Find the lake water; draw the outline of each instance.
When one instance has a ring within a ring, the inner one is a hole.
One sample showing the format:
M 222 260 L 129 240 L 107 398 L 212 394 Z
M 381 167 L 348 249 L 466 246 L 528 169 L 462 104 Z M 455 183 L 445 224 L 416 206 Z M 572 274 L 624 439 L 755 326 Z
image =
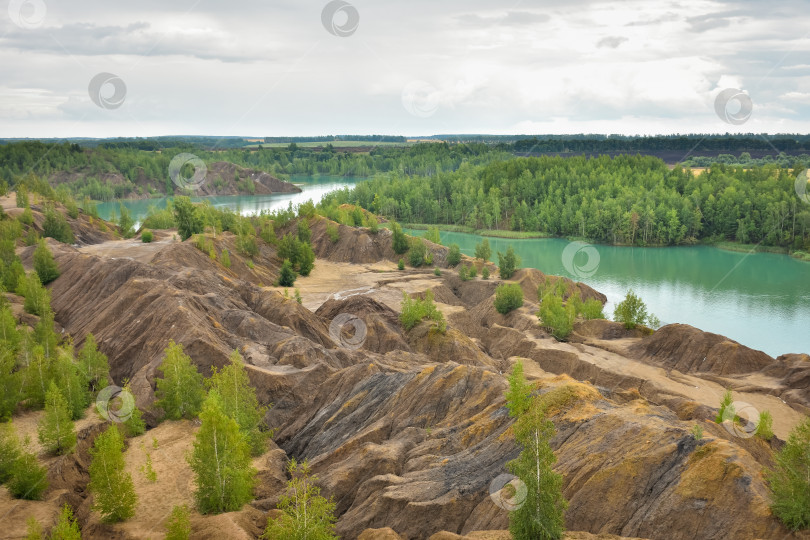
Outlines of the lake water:
M 495 263 L 498 251 L 504 251 L 511 243 L 522 260 L 522 266 L 536 268 L 548 274 L 563 275 L 588 284 L 609 297 L 605 313 L 611 315 L 613 308 L 631 288 L 642 297 L 651 312 L 657 315 L 663 324 L 679 322 L 727 336 L 747 346 L 762 350 L 773 356 L 791 352 L 810 353 L 810 264 L 782 255 L 759 253 L 749 255 L 706 247 L 633 248 L 596 245 L 589 247 L 559 239 L 532 239 L 520 240 L 489 238 Z M 352 185 L 363 179 L 322 176 L 315 177 L 299 176 L 291 179 L 303 189 L 302 193 L 258 196 L 207 197 L 214 206 L 231 208 L 245 214 L 284 208 L 291 202 L 295 205 L 310 199 L 317 202 L 328 192 Z M 462 233 L 440 232 L 443 244 L 458 243 L 463 253 L 472 256 L 480 237 Z M 143 219 L 151 205 L 163 208 L 166 199 L 124 201 L 136 220 Z M 99 204 L 99 214 L 107 219 L 118 202 Z M 408 231 L 420 236 L 424 231 Z

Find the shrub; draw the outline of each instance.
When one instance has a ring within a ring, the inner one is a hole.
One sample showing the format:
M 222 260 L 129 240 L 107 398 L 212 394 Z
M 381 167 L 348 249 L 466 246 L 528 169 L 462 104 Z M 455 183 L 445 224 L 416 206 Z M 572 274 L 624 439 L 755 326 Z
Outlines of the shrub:
M 288 483 L 285 494 L 280 498 L 277 507 L 283 513 L 275 519 L 269 519 L 267 526 L 261 538 L 267 540 L 289 540 L 293 539 L 334 540 L 338 539 L 334 532 L 334 526 L 336 519 L 334 514 L 336 505 L 331 499 L 328 500 L 320 495 L 320 488 L 316 486 L 317 477 L 311 476 L 309 466 L 305 460 L 300 466 L 294 458 L 288 463 L 288 469 L 291 479 Z
M 165 356 L 157 370 L 163 375 L 156 380 L 156 397 L 155 406 L 162 408 L 167 418 L 177 420 L 184 418 L 192 418 L 197 415 L 205 397 L 203 378 L 191 361 L 190 357 L 184 353 L 182 345 L 170 341 L 168 346 L 164 351 Z
M 137 497 L 131 475 L 125 469 L 125 462 L 123 453 L 124 445 L 123 436 L 115 424 L 108 427 L 105 431 L 97 436 L 90 451 L 91 461 L 89 468 L 90 481 L 88 487 L 93 495 L 93 508 L 101 513 L 103 522 L 114 522 L 126 520 L 134 515 L 137 502 Z
M 499 273 L 502 279 L 510 279 L 517 269 L 521 261 L 514 251 L 513 247 L 510 245 L 505 254 L 498 252 L 499 264 Z
M 475 257 L 485 262 L 489 261 L 491 254 L 491 250 L 488 239 L 484 238 L 480 243 L 476 245 L 475 252 Z
M 75 237 L 63 214 L 54 209 L 52 206 L 47 206 L 44 211 L 45 219 L 43 225 L 43 236 L 53 238 L 61 243 L 72 244 L 75 242 Z
M 7 487 L 10 493 L 14 498 L 32 500 L 40 500 L 48 487 L 47 473 L 47 469 L 39 464 L 35 454 L 25 451 L 23 451 L 19 458 L 13 463 L 11 478 L 7 483 Z
M 423 236 L 426 239 L 436 244 L 441 244 L 440 233 L 438 227 L 432 226 L 427 229 Z
M 580 309 L 584 319 L 588 320 L 595 319 L 604 319 L 605 317 L 603 311 L 603 304 L 599 300 L 595 299 L 589 299 L 582 304 Z
M 473 263 L 468 269 L 468 277 L 471 279 L 475 279 L 477 276 L 477 269 L 475 265 Z
M 119 205 L 119 226 L 121 233 L 124 238 L 131 238 L 134 234 L 133 225 L 134 227 L 134 221 L 131 216 L 129 209 L 121 202 Z
M 285 287 L 289 287 L 293 285 L 297 276 L 297 275 L 289 259 L 284 259 L 280 272 L 278 280 L 279 286 Z
M 400 258 L 398 262 L 398 269 L 400 270 L 404 270 L 405 268 L 404 260 Z
M 333 243 L 337 243 L 340 238 L 339 230 L 337 225 L 333 223 L 329 223 L 326 227 L 326 233 L 329 238 Z
M 314 267 L 315 260 L 316 258 L 311 246 L 309 243 L 302 243 L 299 251 L 298 270 L 301 276 L 309 276 Z
M 441 276 L 441 270 L 437 267 L 435 267 L 433 272 L 435 276 Z
M 772 511 L 790 530 L 797 530 L 810 528 L 810 416 L 806 416 L 790 433 L 785 445 L 775 458 L 775 467 L 767 474 L 772 493 Z
M 29 274 L 20 276 L 16 290 L 17 294 L 24 297 L 24 310 L 28 313 L 40 316 L 44 315 L 48 311 L 50 311 L 50 292 L 41 283 L 37 274 L 33 272 Z
M 561 296 L 556 295 L 547 295 L 542 299 L 539 314 L 543 324 L 557 340 L 564 341 L 569 336 L 573 329 L 573 323 L 576 316 L 575 311 L 568 307 L 563 305 Z
M 456 244 L 451 244 L 448 251 L 447 258 L 446 258 L 448 266 L 452 267 L 456 266 L 460 263 L 461 259 L 460 247 Z
M 432 291 L 426 291 L 423 298 L 411 298 L 407 293 L 403 292 L 403 300 L 401 306 L 400 322 L 406 330 L 410 330 L 423 320 L 429 320 L 437 322 L 440 331 L 444 332 L 446 328 L 446 324 L 442 313 L 436 308 Z
M 237 251 L 245 256 L 252 257 L 257 255 L 259 251 L 257 242 L 255 237 L 253 231 L 240 233 L 237 237 L 236 242 Z
M 379 226 L 377 218 L 374 214 L 369 214 L 367 220 L 368 227 L 371 234 L 377 234 L 379 231 Z
M 64 504 L 60 513 L 57 524 L 51 531 L 49 536 L 50 540 L 81 540 L 81 533 L 78 524 L 73 515 L 73 513 L 67 504 Z
M 183 241 L 191 237 L 192 235 L 202 233 L 204 229 L 204 223 L 199 211 L 191 201 L 189 197 L 184 196 L 174 197 L 173 203 L 174 213 L 174 220 L 178 229 L 178 233 Z
M 60 273 L 59 269 L 51 251 L 44 239 L 41 239 L 38 243 L 33 256 L 34 269 L 39 277 L 40 281 L 43 285 L 47 284 L 59 277 Z
M 657 322 L 657 318 L 653 315 L 647 313 L 647 308 L 643 301 L 630 289 L 623 301 L 617 305 L 614 311 L 614 320 L 618 322 L 622 322 L 627 329 L 632 329 L 639 325 L 644 325 L 648 323 L 653 327 Z
M 736 412 L 733 403 L 732 391 L 728 388 L 724 394 L 717 414 L 715 418 L 715 423 L 721 424 L 726 419 L 734 420 L 736 416 Z
M 296 301 L 299 305 L 302 305 L 302 297 L 298 288 L 295 288 L 294 297 Z
M 223 249 L 220 255 L 220 261 L 222 265 L 226 268 L 230 268 L 231 266 L 231 261 L 229 255 L 229 253 L 227 249 Z
M 459 268 L 458 272 L 459 278 L 463 281 L 467 281 L 470 279 L 469 276 L 469 267 L 465 265 L 461 265 Z
M 45 412 L 38 424 L 38 439 L 48 451 L 57 454 L 64 454 L 71 450 L 76 445 L 76 433 L 67 401 L 57 387 L 54 381 L 51 381 L 46 395 Z
M 297 235 L 300 242 L 305 243 L 309 243 L 311 240 L 311 231 L 306 219 L 302 219 L 298 221 L 297 228 Z
M 482 270 L 482 279 L 487 280 L 488 280 L 490 276 L 490 272 L 488 267 L 484 266 Z
M 426 246 L 421 239 L 414 238 L 410 242 L 410 250 L 408 254 L 409 262 L 413 267 L 419 267 L 424 263 L 426 251 Z
M 767 410 L 763 410 L 759 417 L 756 427 L 755 435 L 767 441 L 770 441 L 774 435 L 772 430 L 773 420 L 771 413 Z
M 153 234 L 151 230 L 145 229 L 144 229 L 141 234 L 141 239 L 143 243 L 151 243 L 153 240 Z
M 692 431 L 693 438 L 696 440 L 701 440 L 703 437 L 703 429 L 699 424 L 695 424 L 692 428 L 691 433 Z
M 190 513 L 187 505 L 175 505 L 166 524 L 167 533 L 164 540 L 188 540 L 191 534 Z
M 18 218 L 18 221 L 22 224 L 31 226 L 34 222 L 33 213 L 30 207 L 26 207 Z
M 398 223 L 391 221 L 392 239 L 392 248 L 396 254 L 404 254 L 409 248 L 409 243 L 407 237 Z
M 499 285 L 496 289 L 494 304 L 496 309 L 499 313 L 504 315 L 522 306 L 524 298 L 522 290 L 519 284 L 515 283 Z

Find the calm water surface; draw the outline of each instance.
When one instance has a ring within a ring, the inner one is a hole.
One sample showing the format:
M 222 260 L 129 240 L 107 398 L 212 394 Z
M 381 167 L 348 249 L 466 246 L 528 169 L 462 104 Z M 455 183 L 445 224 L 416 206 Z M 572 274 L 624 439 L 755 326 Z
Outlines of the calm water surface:
M 810 353 L 810 264 L 782 255 L 759 253 L 750 255 L 707 247 L 632 248 L 596 245 L 590 261 L 585 250 L 580 250 L 572 259 L 565 250 L 569 242 L 562 239 L 532 239 L 520 240 L 489 238 L 493 254 L 505 250 L 511 243 L 520 256 L 524 267 L 536 268 L 548 274 L 563 275 L 586 283 L 608 296 L 606 314 L 610 315 L 615 305 L 630 288 L 634 289 L 664 324 L 680 322 L 723 335 L 774 356 L 790 352 Z M 297 176 L 291 179 L 303 189 L 302 193 L 259 196 L 207 197 L 214 206 L 231 208 L 243 214 L 255 214 L 263 210 L 276 210 L 311 199 L 317 203 L 327 192 L 356 184 L 362 178 Z M 465 254 L 472 255 L 480 236 L 462 233 L 440 232 L 443 244 L 457 243 Z M 136 220 L 142 220 L 150 206 L 163 207 L 166 199 L 124 201 Z M 118 202 L 99 204 L 99 214 L 107 219 Z M 424 231 L 408 231 L 420 236 Z M 596 261 L 595 271 L 589 268 Z

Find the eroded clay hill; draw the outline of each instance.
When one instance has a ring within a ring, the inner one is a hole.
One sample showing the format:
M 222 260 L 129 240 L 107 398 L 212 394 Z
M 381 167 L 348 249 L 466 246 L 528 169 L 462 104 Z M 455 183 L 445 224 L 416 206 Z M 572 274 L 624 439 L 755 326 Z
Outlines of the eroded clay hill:
M 143 437 L 157 436 L 164 451 L 152 456 L 159 471 L 159 486 L 136 483 L 141 499 L 135 518 L 120 525 L 102 525 L 91 511 L 82 481 L 86 457 L 79 452 L 70 463 L 50 467 L 53 476 L 72 470 L 77 482 L 70 498 L 87 538 L 159 537 L 171 505 L 191 501 L 190 473 L 182 457 L 196 429 L 192 422 L 155 424 L 158 411 L 152 410 L 156 371 L 169 340 L 181 343 L 204 375 L 224 364 L 233 348 L 242 351 L 261 403 L 272 404 L 265 421 L 276 430 L 273 447 L 256 461 L 260 482 L 254 502 L 238 512 L 216 516 L 193 516 L 194 537 L 258 537 L 284 488 L 286 458 L 309 459 L 326 495 L 334 497 L 339 518 L 336 528 L 343 538 L 395 538 L 410 539 L 507 538 L 508 513 L 492 503 L 490 485 L 518 453 L 505 406 L 506 373 L 519 357 L 538 392 L 549 395 L 557 433 L 553 441 L 569 507 L 565 519 L 572 538 L 588 538 L 587 533 L 659 539 L 792 537 L 770 513 L 763 469 L 808 405 L 808 357 L 796 355 L 776 359 L 690 327 L 671 325 L 648 336 L 604 320 L 579 323 L 570 343 L 558 343 L 537 324 L 536 288 L 546 277 L 537 270 L 521 270 L 513 278 L 524 287 L 526 305 L 504 317 L 491 306 L 498 279 L 461 281 L 452 269 L 435 276 L 430 268 L 397 271 L 389 233 L 341 226 L 337 243 L 327 237 L 325 219 L 310 223 L 318 260 L 311 276 L 298 280 L 303 306 L 271 285 L 280 267 L 273 247 L 262 244 L 251 269 L 235 248 L 234 237 L 226 232 L 213 240 L 217 254 L 227 247 L 233 262 L 228 270 L 192 245 L 161 231 L 153 244 L 117 241 L 79 248 L 50 243 L 63 274 L 51 286 L 56 319 L 78 346 L 90 331 L 109 358 L 115 382 L 128 378 L 152 428 Z M 769 444 L 757 438 L 739 438 L 711 420 L 727 385 L 736 387 L 735 398 L 773 412 L 776 438 Z M 403 293 L 417 295 L 431 289 L 449 323 L 444 336 L 423 324 L 406 333 L 398 322 L 398 307 Z M 27 511 L 44 515 L 66 497 L 50 494 L 44 502 L 28 503 L 13 514 L 14 530 L 23 530 Z M 437 265 L 445 268 L 446 247 L 430 245 Z M 126 454 L 136 468 L 140 442 L 132 441 Z M 362 325 L 334 327 L 341 314 L 347 314 Z M 584 284 L 576 284 L 584 298 L 605 298 Z M 706 431 L 701 441 L 691 435 L 696 423 Z M 21 255 L 30 265 L 31 249 Z

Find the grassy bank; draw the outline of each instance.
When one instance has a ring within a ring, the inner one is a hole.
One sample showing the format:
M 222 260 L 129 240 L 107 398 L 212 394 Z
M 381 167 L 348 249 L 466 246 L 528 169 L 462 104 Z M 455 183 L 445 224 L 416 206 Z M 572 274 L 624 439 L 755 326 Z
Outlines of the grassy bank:
M 424 224 L 404 223 L 401 225 L 405 228 L 419 230 L 426 230 L 430 227 L 436 226 L 440 231 L 465 233 L 478 235 L 484 237 L 490 237 L 516 239 L 547 238 L 551 238 L 552 235 L 541 232 L 515 231 L 491 229 L 475 229 L 471 227 L 456 225 L 436 225 Z

